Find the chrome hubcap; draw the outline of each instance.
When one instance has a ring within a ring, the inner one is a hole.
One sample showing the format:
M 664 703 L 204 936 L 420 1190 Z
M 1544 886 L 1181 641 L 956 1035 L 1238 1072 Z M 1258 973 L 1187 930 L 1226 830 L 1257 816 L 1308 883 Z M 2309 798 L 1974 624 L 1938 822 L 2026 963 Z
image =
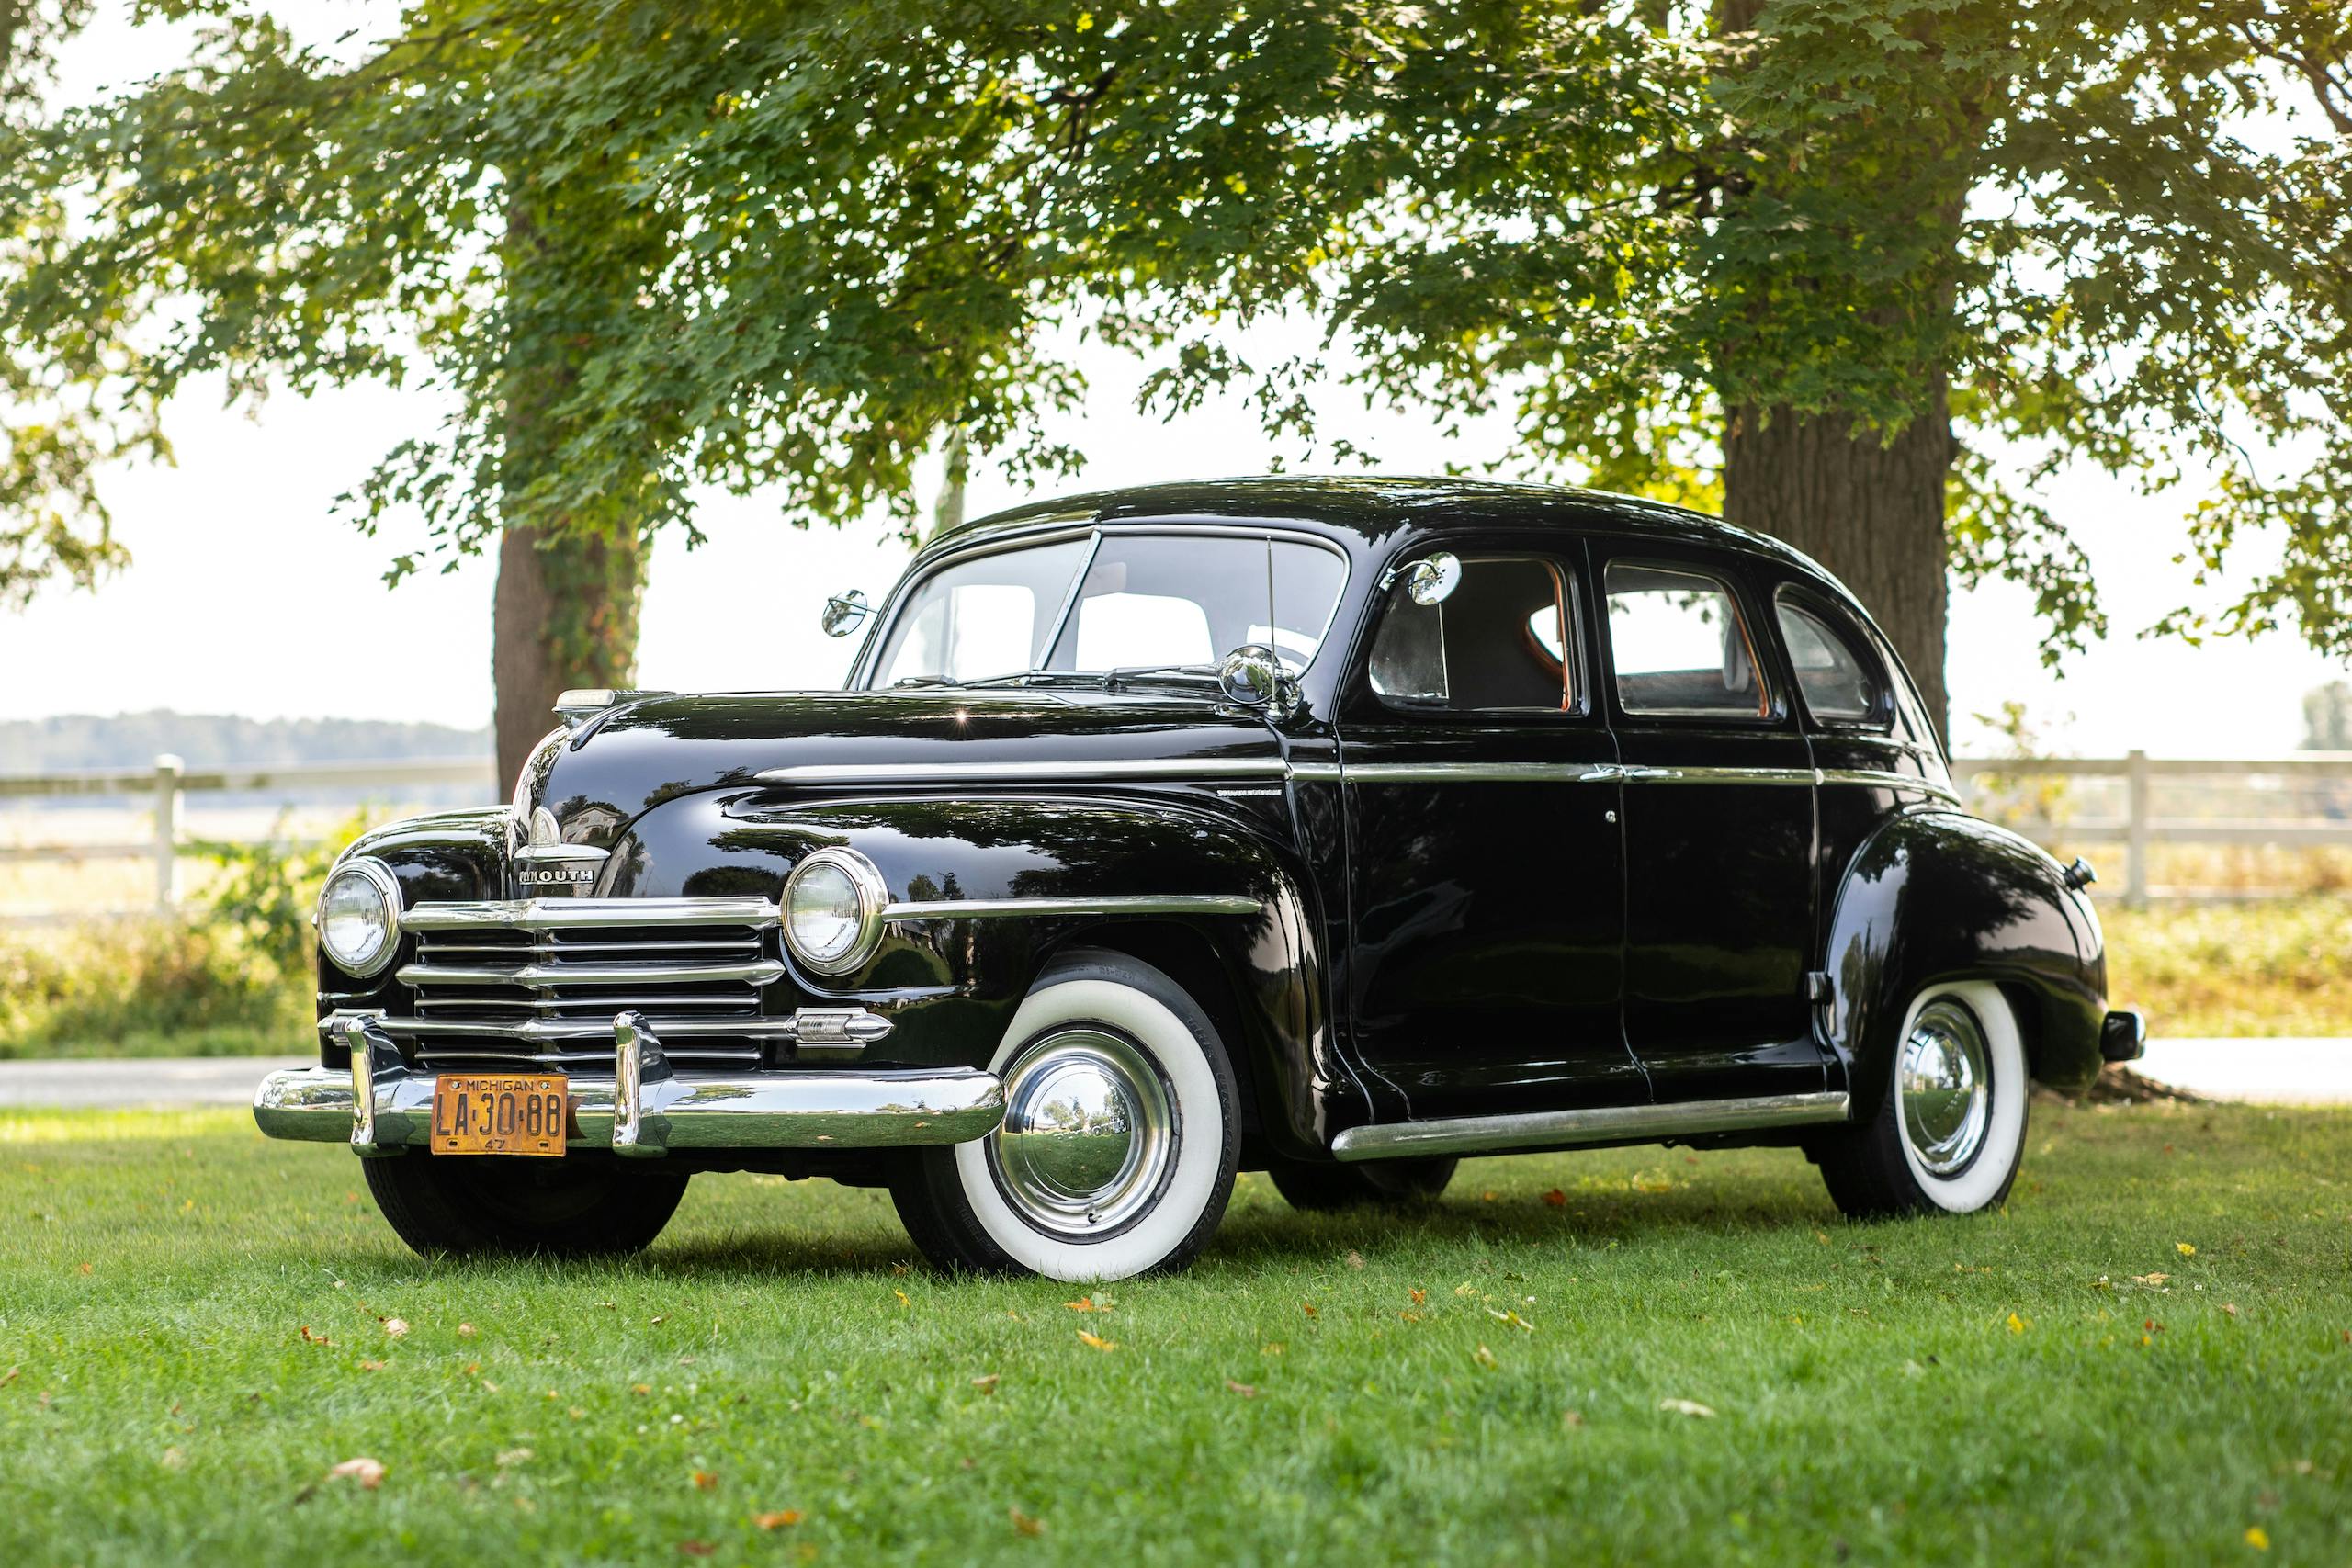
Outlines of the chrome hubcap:
M 1973 1012 L 1957 1001 L 1942 998 L 1923 1009 L 1903 1047 L 1898 1071 L 1903 1132 L 1915 1156 L 1928 1171 L 1939 1176 L 1952 1176 L 1969 1165 L 1982 1148 L 1991 1114 L 1989 1054 L 1981 1025 Z
M 1031 1044 L 1004 1073 L 1005 1112 L 1001 1127 L 989 1140 L 989 1163 L 1001 1193 L 1028 1224 L 1055 1235 L 1084 1239 L 1113 1235 L 1149 1207 L 1172 1163 L 1176 1136 L 1168 1091 L 1159 1074 L 1136 1046 L 1108 1031 L 1082 1026 L 1057 1032 Z

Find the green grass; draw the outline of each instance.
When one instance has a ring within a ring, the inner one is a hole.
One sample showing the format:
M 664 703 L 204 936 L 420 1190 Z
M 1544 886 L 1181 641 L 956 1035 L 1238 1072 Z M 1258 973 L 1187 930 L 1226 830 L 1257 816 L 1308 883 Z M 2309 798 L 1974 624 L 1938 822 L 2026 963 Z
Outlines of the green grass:
M 2042 1108 L 2007 1212 L 1965 1220 L 1847 1226 L 1795 1153 L 1636 1150 L 1469 1165 L 1442 1205 L 1417 1213 L 1305 1218 L 1250 1178 L 1210 1254 L 1187 1276 L 1104 1287 L 1105 1311 L 1073 1312 L 1080 1291 L 1039 1281 L 947 1281 L 921 1268 L 878 1194 L 752 1177 L 701 1178 L 661 1245 L 628 1265 L 424 1265 L 397 1248 L 340 1150 L 264 1144 L 236 1115 L 17 1114 L 0 1128 L 0 1562 L 1341 1562 L 2081 1561 L 2344 1562 L 2352 1557 L 2351 1114 L 2218 1107 Z M 388 1467 L 379 1490 L 324 1478 L 333 1464 L 368 1455 Z

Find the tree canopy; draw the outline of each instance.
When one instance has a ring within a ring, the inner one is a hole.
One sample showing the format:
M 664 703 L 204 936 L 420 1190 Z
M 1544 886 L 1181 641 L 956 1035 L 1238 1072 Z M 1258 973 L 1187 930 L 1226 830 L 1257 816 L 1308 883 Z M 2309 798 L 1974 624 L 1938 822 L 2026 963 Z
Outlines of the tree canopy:
M 978 459 L 1040 479 L 1075 468 L 1047 420 L 1085 399 L 1069 331 L 1150 356 L 1148 400 L 1170 412 L 1237 387 L 1304 456 L 1361 457 L 1318 433 L 1336 398 L 1512 412 L 1520 467 L 1679 500 L 1722 500 L 1726 437 L 1807 418 L 1867 448 L 1948 413 L 1955 444 L 1930 457 L 1958 574 L 2025 581 L 2052 626 L 2051 654 L 2104 628 L 2095 583 L 2040 482 L 2079 459 L 2162 491 L 2210 468 L 2219 488 L 2192 495 L 2196 580 L 2261 556 L 2238 598 L 2185 601 L 2168 630 L 2244 632 L 2291 621 L 2317 646 L 2352 657 L 2351 383 L 2352 17 L 2324 0 L 1748 0 L 1560 3 L 1171 0 L 1079 10 L 1012 0 L 705 5 L 427 1 L 383 41 L 306 50 L 272 21 L 222 7 L 190 67 L 62 120 L 6 177 L 15 236 L 5 323 L 13 358 L 86 378 L 92 332 L 136 322 L 140 353 L 106 367 L 130 409 L 211 372 L 243 393 L 376 377 L 438 388 L 450 414 L 359 485 L 362 519 L 413 505 L 427 522 L 399 563 L 477 548 L 520 512 L 585 530 L 694 529 L 691 486 L 772 487 L 793 521 L 842 521 L 877 507 L 917 530 L 913 465 L 958 428 Z M 1320 322 L 1320 351 L 1285 363 L 1244 363 L 1227 328 L 1277 312 Z M 508 416 L 526 389 L 538 413 L 526 451 Z

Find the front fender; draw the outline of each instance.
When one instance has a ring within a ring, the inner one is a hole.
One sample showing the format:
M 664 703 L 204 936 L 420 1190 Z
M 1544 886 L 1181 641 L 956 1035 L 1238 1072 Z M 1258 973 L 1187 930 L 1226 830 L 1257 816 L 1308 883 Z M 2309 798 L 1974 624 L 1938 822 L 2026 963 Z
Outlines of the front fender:
M 2087 900 L 2064 882 L 2060 866 L 2037 846 L 2007 829 L 1959 812 L 1937 809 L 1906 813 L 1886 821 L 1857 852 L 1842 875 L 1826 951 L 1826 966 L 1833 980 L 1826 1028 L 1830 1043 L 1844 1060 L 1857 1119 L 1875 1114 L 1892 1084 L 1894 1057 L 1911 999 L 1927 985 L 1964 977 L 1998 983 L 2018 1010 L 2034 1077 L 2064 1091 L 2085 1089 L 2098 1073 L 2106 983 L 2103 936 Z
M 1205 950 L 1227 995 L 1197 998 L 1239 1038 L 1229 1041 L 1266 1133 L 1285 1148 L 1321 1148 L 1335 1103 L 1363 1118 L 1362 1089 L 1336 1052 L 1312 886 L 1275 814 L 1255 817 L 1176 791 L 1159 795 L 922 795 L 850 800 L 754 790 L 707 792 L 673 799 L 642 814 L 616 841 L 599 892 L 605 897 L 708 897 L 749 893 L 777 898 L 794 864 L 820 847 L 850 846 L 875 863 L 894 902 L 933 904 L 1184 895 L 1248 897 L 1260 906 L 1254 914 L 998 913 L 986 918 L 944 916 L 891 922 L 874 958 L 856 974 L 827 978 L 801 969 L 786 948 L 786 981 L 818 1006 L 854 1002 L 891 1017 L 896 1030 L 871 1055 L 907 1065 L 987 1066 L 1022 998 L 1056 953 L 1097 944 L 1156 956 L 1163 950 L 1143 933 L 1181 928 L 1188 950 Z

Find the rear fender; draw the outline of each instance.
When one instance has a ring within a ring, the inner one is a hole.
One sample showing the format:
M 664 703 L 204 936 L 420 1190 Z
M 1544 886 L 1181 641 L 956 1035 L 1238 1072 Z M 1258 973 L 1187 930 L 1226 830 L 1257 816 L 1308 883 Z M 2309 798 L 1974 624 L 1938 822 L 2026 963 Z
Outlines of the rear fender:
M 1865 841 L 1843 873 L 1827 941 L 1825 965 L 1834 983 L 1824 1025 L 1829 1043 L 1845 1063 L 1855 1116 L 1864 1120 L 1880 1109 L 1892 1084 L 1894 1057 L 1911 1001 L 1927 985 L 1965 978 L 1994 980 L 2016 1006 L 2035 1078 L 2069 1093 L 2087 1087 L 2100 1067 L 2099 1031 L 2106 1009 L 2103 936 L 2086 898 L 2064 883 L 2060 866 L 2039 847 L 2009 830 L 1955 811 L 1928 808 L 1894 817 Z

